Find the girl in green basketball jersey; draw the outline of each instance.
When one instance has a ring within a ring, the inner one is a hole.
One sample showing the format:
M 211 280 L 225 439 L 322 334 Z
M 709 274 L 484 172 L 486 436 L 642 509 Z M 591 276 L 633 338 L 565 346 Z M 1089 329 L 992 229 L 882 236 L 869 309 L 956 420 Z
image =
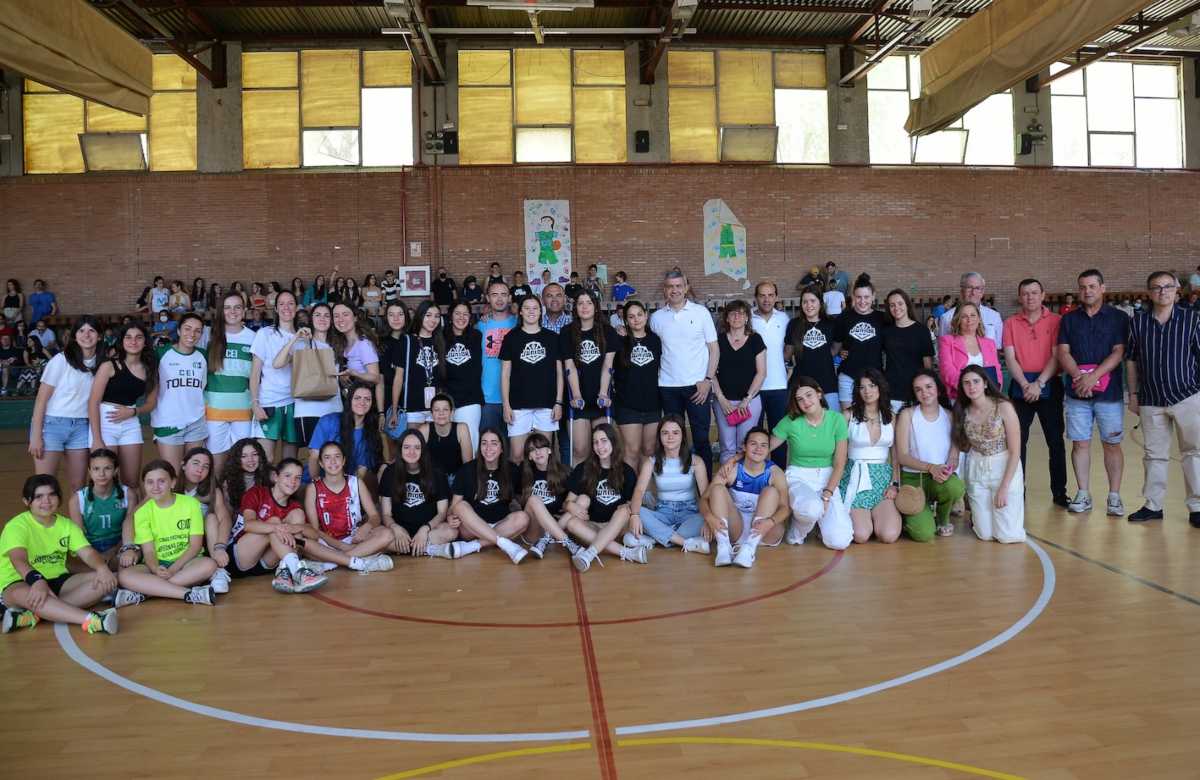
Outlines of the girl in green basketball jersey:
M 147 596 L 180 599 L 192 604 L 213 605 L 214 591 L 210 585 L 198 585 L 210 579 L 217 569 L 217 563 L 203 555 L 204 521 L 200 503 L 193 497 L 174 493 L 176 474 L 174 466 L 163 460 L 154 460 L 144 466 L 141 473 L 143 491 L 148 500 L 134 514 L 134 542 L 141 546 L 144 563 L 120 570 L 119 579 L 123 589 L 117 592 L 116 606 L 121 607 L 142 602 Z
M 119 561 L 122 568 L 132 565 L 137 561 L 136 546 L 132 544 L 132 514 L 128 511 L 131 502 L 137 501 L 134 493 L 117 479 L 118 457 L 112 450 L 101 448 L 92 451 L 89 458 L 88 484 L 71 495 L 68 505 L 68 512 L 71 520 L 82 529 L 89 543 L 106 561 L 111 569 L 116 570 Z M 73 571 L 85 571 L 81 561 L 72 558 L 67 567 Z
M 89 544 L 81 529 L 57 512 L 62 498 L 58 480 L 53 475 L 35 475 L 25 480 L 22 495 L 28 510 L 11 519 L 0 533 L 0 603 L 4 608 L 0 632 L 7 633 L 17 628 L 35 626 L 40 619 L 80 625 L 87 633 L 117 633 L 117 617 L 115 609 L 89 613 L 85 608 L 95 604 L 115 587 L 116 579 L 104 560 Z M 69 574 L 66 563 L 68 553 L 73 553 L 91 567 L 90 573 Z

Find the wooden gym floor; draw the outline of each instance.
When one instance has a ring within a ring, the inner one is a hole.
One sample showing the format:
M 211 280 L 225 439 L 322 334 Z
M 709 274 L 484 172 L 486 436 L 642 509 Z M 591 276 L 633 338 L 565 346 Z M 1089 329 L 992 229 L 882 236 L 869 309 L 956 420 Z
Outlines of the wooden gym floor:
M 47 624 L 0 639 L 1 777 L 470 778 L 952 778 L 1200 778 L 1200 549 L 1200 533 L 1187 525 L 1179 471 L 1172 471 L 1167 521 L 1139 526 L 1103 515 L 1071 516 L 1049 503 L 1044 445 L 1036 432 L 1031 448 L 1027 546 L 978 543 L 959 519 L 957 535 L 931 544 L 858 545 L 840 555 L 811 542 L 802 547 L 761 550 L 754 570 L 714 569 L 709 559 L 656 549 L 649 567 L 612 561 L 577 576 L 563 551 L 515 567 L 494 550 L 459 561 L 399 559 L 393 572 L 364 576 L 340 570 L 315 596 L 281 597 L 262 579 L 240 582 L 211 609 L 159 601 L 123 610 L 119 637 L 91 637 Z M 20 510 L 19 485 L 30 469 L 22 435 L 0 433 L 0 492 L 6 517 Z M 1126 438 L 1125 504 L 1130 512 L 1140 506 L 1140 435 Z M 1092 484 L 1104 485 L 1097 446 Z

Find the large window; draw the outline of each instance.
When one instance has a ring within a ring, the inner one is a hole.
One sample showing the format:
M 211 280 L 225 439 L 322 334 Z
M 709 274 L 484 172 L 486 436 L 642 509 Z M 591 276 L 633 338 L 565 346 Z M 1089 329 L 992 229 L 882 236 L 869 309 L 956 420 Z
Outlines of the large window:
M 248 169 L 345 166 L 400 166 L 413 164 L 412 61 L 407 51 L 365 51 L 341 49 L 274 52 L 247 52 L 242 55 L 243 166 Z
M 909 101 L 918 98 L 920 91 L 920 69 L 918 57 L 910 55 L 888 56 L 868 73 L 869 154 L 871 164 L 923 164 L 1013 165 L 1015 160 L 1012 97 L 1009 91 L 991 96 L 973 108 L 946 129 L 916 138 L 909 136 L 904 126 L 909 113 Z
M 1069 74 L 1051 83 L 1054 165 L 1165 168 L 1181 168 L 1183 163 L 1182 132 L 1178 66 L 1171 63 L 1144 63 L 1104 60 Z M 1057 63 L 1051 66 L 1052 73 L 1064 70 L 1068 65 Z
M 193 171 L 197 169 L 197 141 L 196 73 L 185 61 L 173 55 L 153 55 L 152 90 L 148 117 L 117 110 L 89 100 L 85 100 L 30 80 L 24 82 L 23 109 L 25 172 L 31 174 L 85 172 L 85 162 L 79 139 L 81 133 L 136 134 L 140 136 L 143 157 L 151 171 Z M 92 160 L 92 169 L 96 169 L 96 161 Z
M 623 50 L 570 50 L 562 47 L 506 50 L 461 50 L 458 55 L 459 159 L 460 164 L 552 163 L 556 162 L 619 163 L 627 162 L 625 64 Z
M 825 60 L 824 53 L 733 50 L 669 50 L 668 55 L 670 159 L 674 162 L 718 162 L 721 158 L 722 131 L 733 128 L 777 129 L 774 160 L 781 163 L 828 163 L 829 153 Z

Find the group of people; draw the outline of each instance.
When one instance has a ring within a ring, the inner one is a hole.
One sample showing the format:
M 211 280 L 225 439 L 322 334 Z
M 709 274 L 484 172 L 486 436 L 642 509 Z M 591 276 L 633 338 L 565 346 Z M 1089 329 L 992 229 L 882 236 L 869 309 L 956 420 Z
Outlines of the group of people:
M 35 471 L 23 488 L 24 511 L 0 532 L 0 590 L 6 631 L 48 620 L 77 623 L 90 632 L 116 632 L 116 610 L 155 597 L 209 605 L 236 580 L 266 574 L 280 593 L 305 593 L 325 585 L 332 567 L 385 572 L 402 555 L 455 559 L 495 546 L 514 563 L 564 547 L 581 573 L 603 554 L 644 564 L 655 545 L 713 557 L 716 566 L 753 567 L 760 545 L 803 544 L 815 526 L 830 549 L 902 536 L 923 542 L 954 533 L 952 515 L 965 497 L 977 538 L 1008 543 L 1024 540 L 1024 461 L 1031 423 L 1038 418 L 1047 440 L 1052 501 L 1074 513 L 1090 511 L 1090 440 L 1098 427 L 1109 485 L 1106 512 L 1120 516 L 1124 388 L 1146 435 L 1146 505 L 1129 520 L 1161 519 L 1171 427 L 1180 435 L 1191 523 L 1200 528 L 1199 313 L 1176 305 L 1179 281 L 1158 271 L 1147 282 L 1153 305 L 1132 319 L 1104 302 L 1104 275 L 1092 268 L 1078 275 L 1080 307 L 1062 317 L 1045 307 L 1042 284 L 1027 278 L 1018 285 L 1020 310 L 1006 321 L 982 302 L 986 284 L 979 273 L 964 273 L 957 305 L 942 313 L 936 345 L 902 289 L 878 297 L 866 274 L 851 283 L 847 310 L 830 318 L 819 286 L 804 288 L 797 318 L 780 311 L 776 283 L 759 282 L 752 303 L 730 301 L 716 323 L 706 308 L 690 300 L 687 278 L 676 269 L 664 275 L 662 309 L 627 298 L 616 323 L 603 321 L 596 293 L 548 282 L 538 295 L 518 295 L 503 278 L 489 280 L 481 315 L 458 294 L 447 304 L 380 299 L 378 309 L 278 289 L 270 302 L 273 323 L 255 330 L 246 325 L 251 300 L 235 289 L 222 294 L 210 325 L 195 311 L 179 312 L 175 342 L 155 350 L 146 325 L 128 321 L 107 353 L 95 318 L 84 315 L 44 371 L 32 417 L 29 448 Z M 144 464 L 141 416 L 149 414 L 159 457 Z M 1063 416 L 1078 489 L 1067 495 Z M 714 416 L 718 434 L 715 464 L 709 430 Z M 55 478 L 62 465 L 69 490 Z

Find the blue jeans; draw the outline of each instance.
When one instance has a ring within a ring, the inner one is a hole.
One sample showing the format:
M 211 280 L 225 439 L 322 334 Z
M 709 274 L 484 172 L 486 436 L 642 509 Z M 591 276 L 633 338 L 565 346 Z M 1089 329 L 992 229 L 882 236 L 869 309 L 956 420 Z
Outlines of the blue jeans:
M 698 536 L 704 523 L 703 519 L 698 510 L 696 499 L 684 501 L 659 501 L 655 510 L 641 508 L 639 514 L 641 518 L 644 532 L 655 539 L 657 543 L 665 547 L 670 546 L 670 540 L 674 533 L 685 539 Z
M 787 388 L 775 390 L 762 390 L 759 394 L 761 399 L 763 411 L 763 418 L 759 423 L 770 432 L 783 419 L 786 414 L 788 402 Z M 771 452 L 771 460 L 782 469 L 786 469 L 786 443 Z
M 501 439 L 505 440 L 507 436 L 507 426 L 503 419 L 503 405 L 499 403 L 484 403 L 481 410 L 480 427 L 480 432 L 490 428 L 500 431 Z
M 686 417 L 689 422 L 693 444 L 692 450 L 704 463 L 707 472 L 711 475 L 712 451 L 709 435 L 711 424 L 711 407 L 708 402 L 697 404 L 690 400 L 697 390 L 694 385 L 679 387 L 660 387 L 659 391 L 664 415 L 675 414 Z

